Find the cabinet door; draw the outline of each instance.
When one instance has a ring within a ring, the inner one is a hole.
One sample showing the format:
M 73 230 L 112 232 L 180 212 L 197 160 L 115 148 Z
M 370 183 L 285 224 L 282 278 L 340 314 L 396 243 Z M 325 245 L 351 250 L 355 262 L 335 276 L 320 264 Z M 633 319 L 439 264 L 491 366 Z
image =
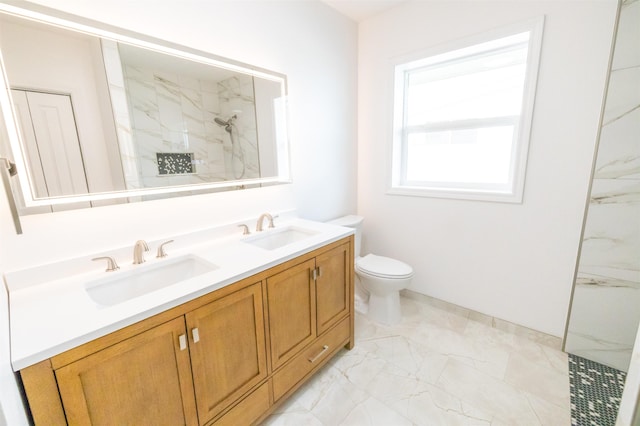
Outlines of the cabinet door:
M 267 377 L 265 334 L 261 283 L 256 283 L 186 314 L 187 326 L 189 333 L 194 385 L 199 418 L 201 425 L 214 418 L 231 403 Z
M 318 270 L 316 282 L 317 306 L 317 321 L 318 335 L 321 334 L 347 315 L 350 310 L 350 298 L 351 272 L 349 244 L 345 244 L 321 254 L 316 257 L 316 266 Z
M 312 273 L 315 268 L 315 261 L 312 259 L 292 267 L 267 279 L 267 297 L 269 309 L 269 326 L 270 330 L 272 367 L 274 370 L 293 356 L 316 337 L 316 317 L 315 286 L 312 277 Z
M 70 425 L 140 425 L 144 424 L 163 425 L 198 425 L 197 420 L 188 348 L 185 339 L 186 330 L 183 316 L 161 325 L 60 368 L 55 372 L 66 416 Z M 185 342 L 181 349 L 180 340 Z

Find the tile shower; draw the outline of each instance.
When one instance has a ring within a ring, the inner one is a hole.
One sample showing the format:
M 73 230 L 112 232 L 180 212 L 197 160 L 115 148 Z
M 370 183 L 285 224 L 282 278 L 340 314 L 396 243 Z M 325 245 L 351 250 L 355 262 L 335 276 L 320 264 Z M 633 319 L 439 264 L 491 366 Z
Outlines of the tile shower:
M 565 344 L 565 351 L 627 372 L 640 316 L 640 234 L 640 145 L 638 141 L 640 127 L 640 0 L 622 1 L 608 88 L 593 179 Z
M 190 73 L 185 69 L 161 71 L 157 68 L 143 67 L 128 61 L 123 47 L 105 39 L 102 47 L 120 145 L 127 188 L 157 187 L 260 177 L 256 123 L 256 110 L 253 77 L 235 73 L 222 79 Z M 232 116 L 236 117 L 231 128 L 233 136 L 221 126 L 213 122 L 216 117 L 226 122 Z

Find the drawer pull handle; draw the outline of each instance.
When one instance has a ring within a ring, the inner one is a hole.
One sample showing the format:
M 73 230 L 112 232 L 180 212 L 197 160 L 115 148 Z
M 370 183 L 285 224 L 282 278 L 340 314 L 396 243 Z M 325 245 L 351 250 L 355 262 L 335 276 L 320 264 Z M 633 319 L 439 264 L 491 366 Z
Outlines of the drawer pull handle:
M 186 334 L 183 334 L 179 336 L 179 346 L 181 351 L 185 350 L 187 347 L 187 343 Z
M 194 343 L 195 343 L 199 342 L 200 338 L 199 336 L 199 332 L 198 328 L 193 328 L 192 331 L 192 335 Z
M 308 359 L 309 362 L 313 363 L 323 355 L 329 348 L 329 346 L 328 345 L 324 345 L 322 349 L 318 354 L 313 357 Z

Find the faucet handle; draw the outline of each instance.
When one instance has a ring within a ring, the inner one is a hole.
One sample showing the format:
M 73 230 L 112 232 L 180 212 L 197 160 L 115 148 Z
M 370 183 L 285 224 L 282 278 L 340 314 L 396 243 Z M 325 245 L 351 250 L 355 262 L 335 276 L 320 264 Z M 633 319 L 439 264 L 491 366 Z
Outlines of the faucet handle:
M 249 227 L 245 224 L 241 224 L 237 226 L 243 228 L 243 232 L 242 235 L 248 235 L 250 234 Z
M 92 259 L 92 261 L 107 260 L 107 267 L 105 271 L 108 272 L 114 271 L 119 269 L 119 267 L 116 262 L 114 258 L 109 256 L 100 256 L 102 257 L 97 257 Z
M 269 217 L 269 223 L 268 227 L 271 228 L 275 228 L 274 222 L 274 218 L 275 219 L 279 217 L 279 215 L 273 215 Z
M 157 248 L 157 253 L 156 257 L 158 258 L 162 258 L 167 256 L 167 254 L 165 250 L 164 251 L 164 246 L 170 243 L 174 242 L 174 240 L 172 239 L 167 241 L 166 241 L 159 245 L 158 250 Z

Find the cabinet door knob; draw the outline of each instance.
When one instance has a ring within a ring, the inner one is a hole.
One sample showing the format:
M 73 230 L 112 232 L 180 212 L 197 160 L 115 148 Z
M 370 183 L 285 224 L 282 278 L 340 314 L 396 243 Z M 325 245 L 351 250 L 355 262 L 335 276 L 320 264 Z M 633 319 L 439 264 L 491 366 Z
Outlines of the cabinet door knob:
M 317 354 L 311 358 L 310 358 L 307 360 L 311 363 L 313 363 L 323 355 L 329 348 L 329 346 L 328 345 L 324 345 L 321 351 Z
M 187 343 L 186 334 L 183 334 L 179 336 L 179 346 L 181 351 L 185 350 L 187 347 Z
M 192 331 L 192 335 L 194 343 L 195 343 L 199 342 L 200 338 L 199 336 L 199 332 L 198 328 L 193 328 Z

